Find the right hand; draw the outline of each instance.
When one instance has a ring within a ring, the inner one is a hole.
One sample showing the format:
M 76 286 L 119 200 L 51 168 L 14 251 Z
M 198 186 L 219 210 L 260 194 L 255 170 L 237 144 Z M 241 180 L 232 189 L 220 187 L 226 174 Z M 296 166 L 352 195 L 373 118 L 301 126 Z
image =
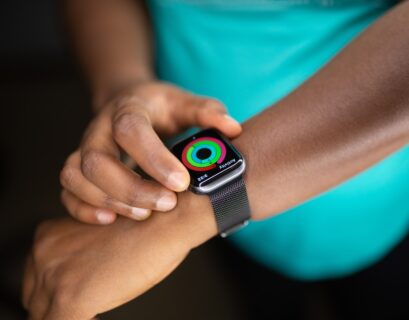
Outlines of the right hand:
M 137 220 L 142 220 L 148 217 L 152 210 L 168 211 L 175 207 L 177 199 L 175 193 L 187 189 L 189 182 L 189 173 L 174 155 L 165 147 L 160 138 L 172 136 L 190 127 L 215 128 L 230 138 L 237 136 L 241 131 L 240 124 L 227 115 L 224 106 L 217 100 L 194 95 L 168 84 L 159 82 L 148 82 L 136 85 L 122 92 L 103 106 L 88 127 L 78 150 L 70 155 L 61 173 L 60 178 L 63 189 L 61 197 L 63 203 L 73 217 L 86 223 L 105 224 L 113 223 L 118 214 Z M 152 180 L 144 179 L 119 160 L 121 150 L 131 157 L 140 168 L 150 176 Z

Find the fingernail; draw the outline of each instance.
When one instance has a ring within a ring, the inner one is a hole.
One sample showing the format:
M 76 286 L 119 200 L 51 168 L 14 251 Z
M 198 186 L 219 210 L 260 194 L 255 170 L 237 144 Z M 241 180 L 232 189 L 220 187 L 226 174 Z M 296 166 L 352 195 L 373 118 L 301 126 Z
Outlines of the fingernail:
M 139 208 L 134 207 L 131 209 L 132 217 L 135 218 L 137 220 L 141 220 L 145 219 L 150 215 L 151 211 L 149 209 Z
M 108 224 L 112 223 L 115 219 L 115 214 L 112 214 L 114 213 L 102 209 L 98 209 L 97 211 L 96 209 L 96 216 L 99 223 L 104 224 Z
M 237 124 L 238 124 L 240 123 L 229 115 L 228 114 L 224 114 L 224 117 L 228 120 Z
M 168 182 L 175 191 L 182 191 L 187 189 L 188 185 L 188 180 L 186 174 L 179 172 L 173 172 L 175 173 L 171 173 L 168 178 Z
M 174 195 L 165 195 L 160 198 L 159 199 L 156 204 L 157 209 L 161 211 L 166 211 L 170 210 L 174 208 L 176 204 L 176 200 Z

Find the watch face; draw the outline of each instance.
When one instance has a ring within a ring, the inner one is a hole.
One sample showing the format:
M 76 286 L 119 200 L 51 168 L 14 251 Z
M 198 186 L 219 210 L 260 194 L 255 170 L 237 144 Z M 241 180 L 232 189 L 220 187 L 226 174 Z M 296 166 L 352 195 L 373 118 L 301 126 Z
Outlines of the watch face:
M 188 170 L 191 177 L 191 185 L 195 188 L 203 187 L 217 181 L 221 181 L 230 173 L 234 170 L 243 165 L 243 159 L 239 152 L 225 139 L 215 130 L 209 129 L 200 132 L 180 142 L 172 148 L 172 151 Z

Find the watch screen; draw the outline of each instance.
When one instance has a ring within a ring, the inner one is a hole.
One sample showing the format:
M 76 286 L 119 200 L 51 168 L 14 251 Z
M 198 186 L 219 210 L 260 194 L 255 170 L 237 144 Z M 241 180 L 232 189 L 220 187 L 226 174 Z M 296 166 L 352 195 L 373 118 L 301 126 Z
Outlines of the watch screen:
M 195 186 L 203 186 L 213 181 L 222 177 L 239 166 L 243 163 L 242 157 L 234 147 L 215 130 L 209 129 L 200 132 L 184 140 L 173 147 L 172 151 L 188 170 L 191 177 L 191 184 Z

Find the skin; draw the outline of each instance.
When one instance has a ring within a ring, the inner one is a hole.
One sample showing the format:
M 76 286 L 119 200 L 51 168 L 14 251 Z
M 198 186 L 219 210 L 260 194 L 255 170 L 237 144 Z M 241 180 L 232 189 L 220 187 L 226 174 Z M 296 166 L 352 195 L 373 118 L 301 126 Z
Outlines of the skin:
M 25 274 L 23 303 L 30 313 L 30 319 L 65 319 L 69 320 L 90 319 L 99 313 L 109 310 L 138 296 L 162 280 L 178 266 L 193 248 L 204 242 L 216 233 L 216 226 L 212 215 L 203 216 L 198 207 L 201 203 L 206 211 L 210 211 L 210 205 L 205 197 L 193 202 L 188 193 L 182 193 L 180 204 L 167 215 L 158 214 L 145 221 L 138 223 L 126 218 L 120 218 L 110 226 L 98 226 L 80 223 L 70 219 L 46 222 L 39 226 L 36 235 L 36 244 L 28 260 Z M 185 237 L 191 233 L 194 237 Z M 204 222 L 205 226 L 199 226 Z
M 236 121 L 227 116 L 224 108 L 221 103 L 213 99 L 195 96 L 173 86 L 156 81 L 157 82 L 146 82 L 133 86 L 118 94 L 115 99 L 103 106 L 89 126 L 78 149 L 68 158 L 59 178 L 64 189 L 61 196 L 62 201 L 72 216 L 84 222 L 102 224 L 112 223 L 118 214 L 137 220 L 142 220 L 148 217 L 152 210 L 167 211 L 175 207 L 177 200 L 175 192 L 186 190 L 189 184 L 189 174 L 182 164 L 167 149 L 160 138 L 173 136 L 191 126 L 216 128 L 232 138 L 241 132 L 241 127 Z M 153 179 L 145 179 L 120 161 L 120 149 L 125 151 L 139 167 Z
M 253 219 L 263 219 L 279 213 L 346 180 L 381 160 L 409 143 L 409 40 L 409 2 L 404 2 L 393 9 L 355 40 L 325 67 L 286 98 L 243 124 L 243 133 L 233 141 L 246 159 L 248 168 L 245 176 Z M 217 233 L 211 206 L 207 197 L 186 192 L 178 194 L 178 205 L 167 214 L 158 214 L 146 221 L 137 223 L 122 217 L 109 226 L 100 227 L 83 224 L 67 219 L 48 222 L 39 228 L 25 276 L 23 299 L 32 319 L 89 319 L 102 312 L 120 305 L 138 296 L 160 281 L 174 269 L 190 251 Z M 108 297 L 100 292 L 111 292 Z
M 214 127 L 229 137 L 236 137 L 241 131 L 240 124 L 228 116 L 222 103 L 214 99 L 197 96 L 171 85 L 155 80 L 152 71 L 150 31 L 146 10 L 142 1 L 116 0 L 71 0 L 66 2 L 66 10 L 67 24 L 71 32 L 73 43 L 89 80 L 94 99 L 95 118 L 89 125 L 78 149 L 69 156 L 61 172 L 60 180 L 64 189 L 61 195 L 62 202 L 73 217 L 86 223 L 105 224 L 112 223 L 116 218 L 117 214 L 137 220 L 142 220 L 148 217 L 152 210 L 167 211 L 175 207 L 177 200 L 175 192 L 186 190 L 189 184 L 189 174 L 182 164 L 166 149 L 161 139 L 175 135 L 190 127 Z M 129 156 L 132 165 L 136 165 L 151 177 L 151 180 L 144 179 L 120 161 L 120 152 Z

